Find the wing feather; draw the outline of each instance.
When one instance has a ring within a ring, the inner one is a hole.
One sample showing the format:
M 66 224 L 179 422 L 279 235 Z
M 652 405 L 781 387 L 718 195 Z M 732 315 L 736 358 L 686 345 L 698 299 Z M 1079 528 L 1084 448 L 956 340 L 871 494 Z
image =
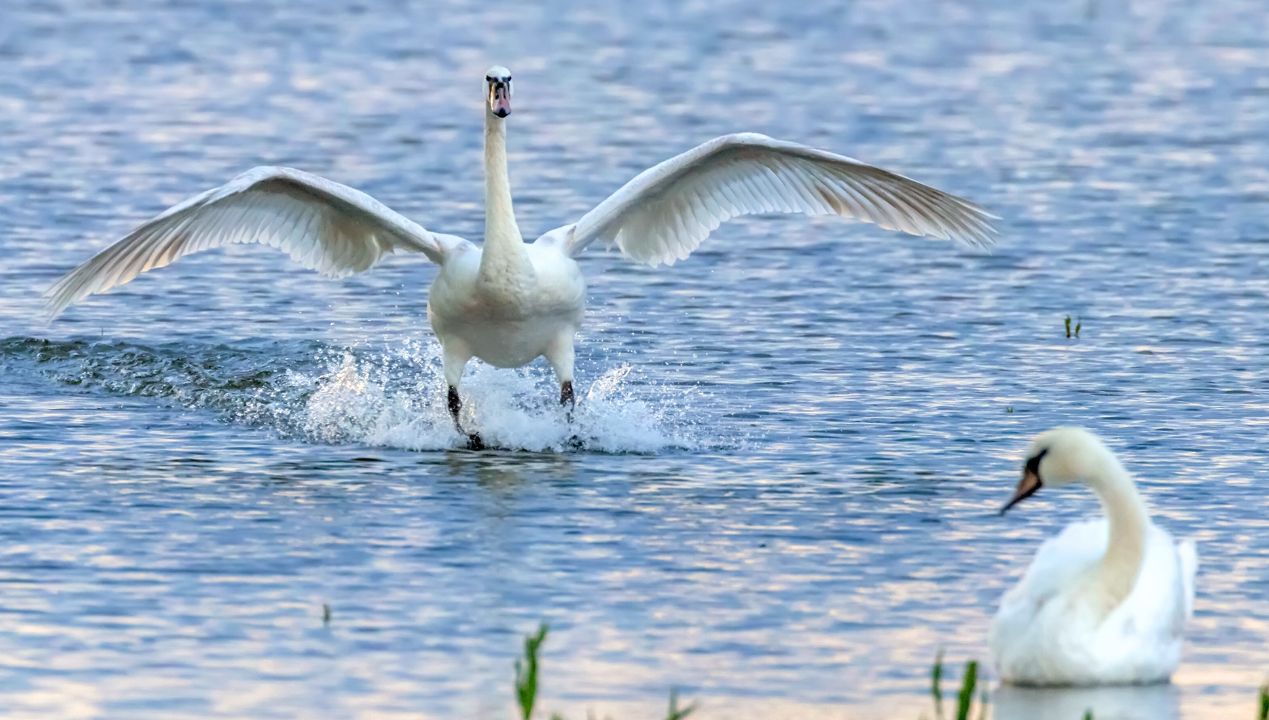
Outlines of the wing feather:
M 741 215 L 776 212 L 847 216 L 914 235 L 929 235 L 979 247 L 991 246 L 996 232 L 990 222 L 994 217 L 973 203 L 889 171 L 839 155 L 749 132 L 717 138 L 642 172 L 573 225 L 565 247 L 574 257 L 596 240 L 615 243 L 630 258 L 653 265 L 670 264 L 687 257 L 720 224 Z M 543 237 L 558 237 L 554 231 Z
M 360 191 L 300 170 L 276 167 L 257 167 L 221 186 L 196 195 L 153 218 L 60 279 L 46 294 L 46 310 L 50 320 L 82 298 L 129 282 L 142 272 L 166 266 L 185 255 L 230 244 L 257 243 L 280 249 L 303 266 L 336 277 L 365 271 L 391 252 L 419 252 L 439 264 L 467 242 L 455 236 L 429 232 Z

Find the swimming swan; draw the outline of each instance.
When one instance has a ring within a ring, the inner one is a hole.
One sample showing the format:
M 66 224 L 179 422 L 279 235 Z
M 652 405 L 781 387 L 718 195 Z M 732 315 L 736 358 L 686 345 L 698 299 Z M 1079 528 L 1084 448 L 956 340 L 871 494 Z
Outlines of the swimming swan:
M 283 250 L 304 266 L 335 277 L 366 271 L 389 252 L 421 253 L 440 267 L 429 292 L 428 315 L 442 348 L 449 409 L 461 434 L 459 384 L 466 363 L 474 356 L 500 368 L 519 367 L 545 355 L 561 383 L 560 404 L 573 405 L 574 336 L 581 324 L 586 286 L 575 257 L 596 240 L 614 243 L 629 258 L 654 266 L 685 259 L 724 221 L 743 215 L 768 212 L 843 215 L 913 234 L 950 238 L 974 246 L 989 246 L 994 232 L 987 213 L 969 202 L 891 172 L 849 158 L 752 133 L 722 136 L 644 171 L 581 218 L 524 244 L 514 215 L 506 161 L 506 119 L 511 111 L 512 83 L 510 70 L 495 66 L 485 76 L 485 237 L 482 247 L 452 235 L 428 231 L 358 190 L 295 169 L 261 166 L 179 204 L 148 221 L 59 280 L 45 295 L 49 320 L 80 299 L 126 283 L 142 272 L 165 266 L 186 254 L 234 243 L 261 243 Z M 471 434 L 470 444 L 480 446 L 479 436 Z
M 1041 546 L 1022 580 L 1004 595 L 989 632 L 990 651 L 1002 681 L 1023 685 L 1099 685 L 1167 682 L 1180 661 L 1183 627 L 1192 614 L 1197 557 L 1193 541 L 1174 542 L 1169 533 L 1153 524 L 1132 480 L 1113 453 L 1094 434 L 1080 428 L 1060 427 L 1039 435 L 1028 449 L 1022 480 L 1002 513 L 1043 488 L 1083 482 L 1099 496 L 1106 518 L 1074 523 Z

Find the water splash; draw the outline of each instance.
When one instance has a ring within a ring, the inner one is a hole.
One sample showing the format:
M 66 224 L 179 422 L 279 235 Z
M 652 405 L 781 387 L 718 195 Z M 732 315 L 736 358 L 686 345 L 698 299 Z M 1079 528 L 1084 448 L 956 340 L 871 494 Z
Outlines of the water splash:
M 439 345 L 431 340 L 386 341 L 379 347 L 334 348 L 314 343 L 292 344 L 260 342 L 246 347 L 181 343 L 150 346 L 124 342 L 51 341 L 18 337 L 0 341 L 0 363 L 7 373 L 35 375 L 84 390 L 160 399 L 182 407 L 212 410 L 230 422 L 271 429 L 281 435 L 319 443 L 349 443 L 417 450 L 461 448 L 466 440 L 454 428 L 446 407 Z M 688 449 L 721 445 L 698 408 L 708 404 L 700 390 L 650 383 L 630 363 L 600 370 L 590 385 L 582 385 L 572 420 L 557 403 L 558 389 L 549 368 L 500 370 L 472 362 L 463 383 L 463 426 L 478 430 L 489 447 L 517 450 L 655 453 L 670 449 Z
M 559 392 L 552 374 L 545 367 L 503 371 L 473 362 L 463 382 L 463 427 L 476 429 L 489 447 L 538 451 L 561 451 L 578 448 L 607 452 L 653 453 L 664 449 L 700 447 L 699 427 L 690 420 L 690 400 L 700 396 L 694 391 L 684 395 L 664 387 L 634 382 L 632 365 L 621 365 L 605 371 L 584 390 L 571 419 L 556 401 Z M 311 437 L 327 442 L 350 442 L 422 450 L 462 446 L 466 439 L 457 433 L 445 405 L 439 345 L 410 341 L 381 353 L 359 354 L 345 350 L 316 383 L 304 410 L 304 431 Z

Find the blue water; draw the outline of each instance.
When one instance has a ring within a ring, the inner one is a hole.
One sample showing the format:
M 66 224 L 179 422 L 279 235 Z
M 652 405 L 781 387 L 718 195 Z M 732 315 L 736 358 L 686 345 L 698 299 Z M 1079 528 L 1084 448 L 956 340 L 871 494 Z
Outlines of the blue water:
M 985 632 L 999 594 L 1020 575 L 1041 540 L 1097 508 L 1087 492 L 1055 491 L 999 519 L 1029 436 L 1059 422 L 1101 431 L 1136 473 L 1160 525 L 1199 542 L 1197 612 L 1174 687 L 1127 693 L 1128 717 L 1250 718 L 1256 687 L 1269 672 L 1269 527 L 1264 489 L 1269 419 L 1269 12 L 1259 0 L 1119 2 L 596 3 L 118 2 L 47 0 L 0 8 L 0 703 L 6 717 L 509 718 L 518 638 L 547 619 L 542 707 L 574 716 L 657 717 L 672 685 L 703 704 L 699 718 L 914 718 L 928 709 L 927 670 L 939 647 L 953 663 L 986 656 Z M 262 246 L 197 255 L 74 308 L 50 328 L 37 322 L 41 290 L 146 217 L 257 164 L 289 164 L 359 187 L 433 230 L 481 237 L 481 73 L 496 61 L 516 72 L 516 111 L 510 120 L 510 172 L 526 237 L 576 218 L 644 167 L 720 133 L 750 129 L 850 154 L 968 196 L 1004 218 L 1000 247 L 986 254 L 831 219 L 755 218 L 724 225 L 687 263 L 652 271 L 602 249 L 585 257 L 591 309 L 578 349 L 581 451 L 568 451 L 549 370 L 501 371 L 473 364 L 464 385 L 480 425 L 504 450 L 465 452 L 446 422 L 438 355 L 424 316 L 430 265 L 402 256 L 346 281 L 324 281 Z M 998 718 L 1072 717 L 1105 697 L 1004 692 Z M 1064 316 L 1081 322 L 1080 338 L 1065 338 Z

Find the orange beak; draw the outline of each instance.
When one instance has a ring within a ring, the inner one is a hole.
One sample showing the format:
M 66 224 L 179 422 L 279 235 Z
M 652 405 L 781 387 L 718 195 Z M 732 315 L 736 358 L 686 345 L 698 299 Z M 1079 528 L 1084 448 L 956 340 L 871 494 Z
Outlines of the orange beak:
M 1000 514 L 1003 515 L 1011 508 L 1018 503 L 1036 493 L 1043 485 L 1037 473 L 1028 468 L 1024 473 L 1022 478 L 1018 484 L 1014 494 L 1008 503 L 1001 509 Z

